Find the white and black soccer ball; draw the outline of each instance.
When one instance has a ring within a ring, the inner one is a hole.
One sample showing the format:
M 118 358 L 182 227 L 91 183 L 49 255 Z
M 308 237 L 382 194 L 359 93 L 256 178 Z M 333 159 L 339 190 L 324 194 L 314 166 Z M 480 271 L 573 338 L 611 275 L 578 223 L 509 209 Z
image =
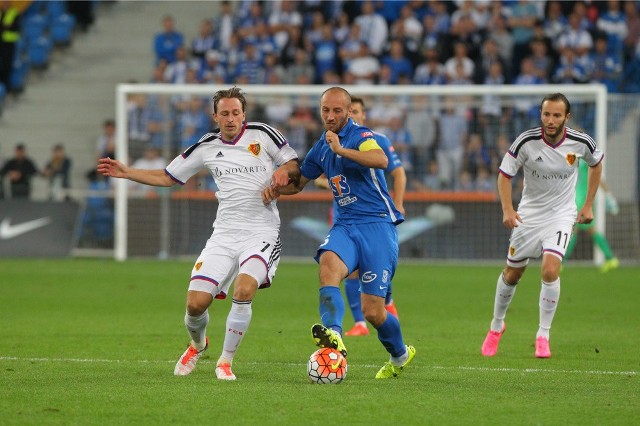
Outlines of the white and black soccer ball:
M 346 377 L 347 371 L 347 362 L 345 357 L 338 351 L 332 348 L 321 348 L 311 354 L 307 364 L 308 376 L 311 383 L 324 384 L 336 384 L 341 382 Z

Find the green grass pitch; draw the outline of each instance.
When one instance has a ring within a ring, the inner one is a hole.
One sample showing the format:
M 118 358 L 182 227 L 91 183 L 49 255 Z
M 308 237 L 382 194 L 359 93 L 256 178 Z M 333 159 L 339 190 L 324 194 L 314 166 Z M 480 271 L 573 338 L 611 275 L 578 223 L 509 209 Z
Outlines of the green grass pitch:
M 213 301 L 209 328 L 210 348 L 190 377 L 173 377 L 174 364 L 189 342 L 183 323 L 185 297 L 191 265 L 186 262 L 141 261 L 1 259 L 0 264 L 0 424 L 97 424 L 140 425 L 171 424 L 267 425 L 424 425 L 551 425 L 637 425 L 640 410 L 640 268 L 625 267 L 602 275 L 593 267 L 567 267 L 562 275 L 562 292 L 551 338 L 552 359 L 535 359 L 533 345 L 538 322 L 539 264 L 534 262 L 520 284 L 507 316 L 507 327 L 498 355 L 490 359 L 480 356 L 480 346 L 490 323 L 495 285 L 501 266 L 400 264 L 394 282 L 394 293 L 406 342 L 414 344 L 418 352 L 413 363 L 398 379 L 376 380 L 372 377 L 388 357 L 375 336 L 344 338 L 350 354 L 348 376 L 340 385 L 311 385 L 306 378 L 306 359 L 315 349 L 308 330 L 317 319 L 317 265 L 281 262 L 273 288 L 260 290 L 254 302 L 252 324 L 234 362 L 235 382 L 215 381 L 213 370 L 221 347 L 224 324 L 230 301 Z M 353 324 L 347 312 L 345 328 Z

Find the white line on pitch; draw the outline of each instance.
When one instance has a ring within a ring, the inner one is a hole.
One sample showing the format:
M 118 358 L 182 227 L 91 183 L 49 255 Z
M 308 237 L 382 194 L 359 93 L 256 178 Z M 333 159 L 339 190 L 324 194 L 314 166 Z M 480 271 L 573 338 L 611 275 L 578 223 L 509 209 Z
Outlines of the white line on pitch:
M 591 370 L 549 369 L 529 368 L 517 369 L 519 368 L 483 367 L 459 366 L 424 366 L 429 369 L 440 370 L 459 370 L 468 371 L 491 372 L 524 373 L 551 373 L 601 375 L 638 375 L 638 371 L 613 371 Z M 176 361 L 160 360 L 134 360 L 100 359 L 59 358 L 22 358 L 16 357 L 0 356 L 0 361 L 50 362 L 92 363 L 128 363 L 151 364 L 158 364 L 173 363 Z M 245 362 L 250 365 L 273 364 L 264 362 Z M 359 365 L 359 367 L 370 368 L 374 368 L 378 365 Z M 288 363 L 282 363 L 286 365 L 297 366 L 306 364 Z M 211 361 L 203 360 L 206 363 Z

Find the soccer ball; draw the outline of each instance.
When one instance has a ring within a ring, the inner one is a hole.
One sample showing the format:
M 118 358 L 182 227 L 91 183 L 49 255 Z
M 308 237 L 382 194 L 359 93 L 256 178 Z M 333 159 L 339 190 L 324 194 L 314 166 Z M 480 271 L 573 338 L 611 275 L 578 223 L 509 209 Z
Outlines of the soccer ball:
M 324 384 L 335 384 L 340 383 L 346 377 L 347 371 L 347 362 L 345 357 L 338 351 L 332 348 L 321 348 L 310 355 L 307 365 L 309 379 L 311 383 Z

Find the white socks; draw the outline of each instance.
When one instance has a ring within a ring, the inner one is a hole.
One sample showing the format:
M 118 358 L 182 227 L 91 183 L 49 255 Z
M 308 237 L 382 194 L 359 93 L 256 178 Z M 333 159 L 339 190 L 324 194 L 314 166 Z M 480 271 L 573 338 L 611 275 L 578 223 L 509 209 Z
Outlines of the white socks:
M 207 309 L 204 313 L 199 316 L 192 316 L 186 313 L 184 321 L 187 329 L 190 335 L 193 347 L 200 351 L 204 349 L 206 345 L 206 327 L 209 321 L 209 314 Z
M 498 279 L 495 297 L 494 310 L 494 316 L 490 327 L 492 331 L 501 332 L 504 324 L 505 315 L 511 301 L 516 290 L 516 285 L 508 285 L 505 281 L 502 272 Z
M 540 311 L 539 315 L 540 317 L 539 328 L 536 337 L 544 337 L 549 340 L 549 332 L 557 306 L 560 294 L 560 277 L 554 281 L 549 283 L 542 280 L 539 303 Z
M 236 351 L 242 340 L 250 324 L 252 315 L 252 301 L 239 301 L 233 300 L 231 308 L 227 318 L 223 350 L 218 363 L 225 362 L 231 363 Z

